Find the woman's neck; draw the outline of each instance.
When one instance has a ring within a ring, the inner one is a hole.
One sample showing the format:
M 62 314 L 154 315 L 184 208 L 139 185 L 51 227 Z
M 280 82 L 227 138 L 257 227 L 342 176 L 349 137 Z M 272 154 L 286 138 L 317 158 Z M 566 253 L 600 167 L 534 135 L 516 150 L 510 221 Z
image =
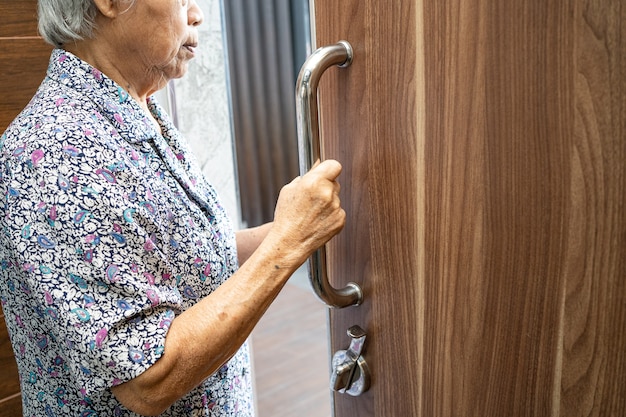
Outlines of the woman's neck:
M 156 78 L 144 72 L 140 69 L 133 68 L 132 62 L 122 57 L 117 56 L 115 52 L 109 50 L 106 43 L 103 45 L 95 40 L 85 40 L 65 45 L 64 44 L 63 48 L 70 52 L 100 71 L 127 91 L 128 93 L 146 113 L 150 118 L 159 132 L 161 131 L 160 125 L 150 111 L 147 102 L 148 97 L 164 86 L 159 86 L 152 78 Z

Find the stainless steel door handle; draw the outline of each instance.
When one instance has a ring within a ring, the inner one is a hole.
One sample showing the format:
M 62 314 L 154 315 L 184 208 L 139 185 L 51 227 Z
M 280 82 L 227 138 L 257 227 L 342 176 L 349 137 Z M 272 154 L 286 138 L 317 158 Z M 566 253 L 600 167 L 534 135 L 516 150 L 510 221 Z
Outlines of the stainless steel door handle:
M 301 174 L 306 173 L 321 156 L 317 94 L 317 90 L 321 76 L 329 67 L 336 65 L 342 67 L 348 67 L 352 61 L 353 53 L 351 45 L 345 41 L 341 41 L 334 45 L 319 48 L 306 60 L 300 71 L 296 86 L 296 106 L 298 139 L 300 170 Z M 327 277 L 326 253 L 325 245 L 313 253 L 309 261 L 309 274 L 312 286 L 319 299 L 330 307 L 339 308 L 358 305 L 362 302 L 363 294 L 361 288 L 354 282 L 348 283 L 346 287 L 337 290 L 331 286 Z

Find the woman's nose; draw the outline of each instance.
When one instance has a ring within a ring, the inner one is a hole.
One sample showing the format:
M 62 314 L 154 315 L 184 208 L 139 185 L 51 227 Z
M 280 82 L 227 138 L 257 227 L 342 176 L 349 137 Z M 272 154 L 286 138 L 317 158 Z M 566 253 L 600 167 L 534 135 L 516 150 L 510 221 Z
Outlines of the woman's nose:
M 203 22 L 204 18 L 203 13 L 196 0 L 191 0 L 189 5 L 188 12 L 188 21 L 190 25 L 195 26 L 199 26 Z

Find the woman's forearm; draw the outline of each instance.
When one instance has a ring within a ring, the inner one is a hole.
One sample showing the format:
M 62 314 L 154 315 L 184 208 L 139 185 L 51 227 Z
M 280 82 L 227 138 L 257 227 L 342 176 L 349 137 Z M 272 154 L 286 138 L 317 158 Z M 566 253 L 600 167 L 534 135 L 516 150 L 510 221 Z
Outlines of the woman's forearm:
M 265 242 L 235 274 L 210 295 L 179 316 L 173 321 L 166 337 L 164 355 L 145 372 L 134 379 L 112 389 L 116 398 L 129 409 L 143 415 L 158 415 L 216 371 L 236 353 L 290 276 L 306 258 L 306 254 L 295 256 L 293 251 L 288 251 L 271 242 Z

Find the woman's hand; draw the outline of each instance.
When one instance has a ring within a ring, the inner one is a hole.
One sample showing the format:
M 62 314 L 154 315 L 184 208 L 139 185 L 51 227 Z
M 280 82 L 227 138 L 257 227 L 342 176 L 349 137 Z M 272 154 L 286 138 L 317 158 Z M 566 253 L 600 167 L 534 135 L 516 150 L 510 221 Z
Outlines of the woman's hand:
M 346 216 L 345 212 L 341 207 L 339 196 L 340 186 L 337 180 L 342 168 L 339 162 L 332 160 L 327 160 L 315 165 L 308 173 L 295 179 L 281 190 L 276 207 L 273 225 L 268 235 L 268 239 L 276 239 L 283 248 L 292 250 L 297 262 L 302 263 L 315 250 L 324 244 L 343 229 Z

